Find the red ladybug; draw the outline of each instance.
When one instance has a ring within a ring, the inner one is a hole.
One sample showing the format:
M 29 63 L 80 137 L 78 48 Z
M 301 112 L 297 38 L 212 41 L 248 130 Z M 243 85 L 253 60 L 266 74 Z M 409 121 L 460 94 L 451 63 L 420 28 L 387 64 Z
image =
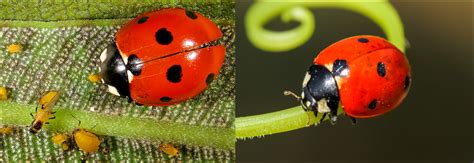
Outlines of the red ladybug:
M 315 58 L 314 63 L 307 72 L 303 82 L 303 90 L 300 100 L 303 107 L 307 110 L 311 110 L 317 113 L 329 114 L 331 122 L 337 121 L 337 111 L 340 104 L 346 115 L 352 118 L 367 118 L 377 116 L 385 113 L 397 107 L 407 94 L 410 85 L 411 79 L 410 65 L 405 55 L 393 45 L 386 40 L 375 36 L 363 35 L 348 38 L 335 43 L 325 49 Z
M 110 92 L 116 95 L 127 97 L 138 104 L 157 106 L 166 106 L 185 101 L 199 94 L 215 79 L 223 63 L 226 51 L 224 45 L 211 46 L 211 42 L 218 40 L 223 35 L 218 27 L 207 18 L 197 13 L 183 9 L 171 8 L 145 13 L 128 22 L 117 32 L 114 43 L 110 45 L 101 55 L 101 75 L 103 82 L 107 84 Z

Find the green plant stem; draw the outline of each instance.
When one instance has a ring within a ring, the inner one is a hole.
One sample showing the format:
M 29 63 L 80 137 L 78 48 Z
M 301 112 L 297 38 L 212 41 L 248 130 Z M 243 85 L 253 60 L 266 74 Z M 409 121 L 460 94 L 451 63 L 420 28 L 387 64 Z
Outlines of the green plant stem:
M 381 27 L 389 41 L 403 51 L 405 46 L 405 39 L 402 22 L 396 11 L 390 3 L 386 0 L 381 0 L 350 2 L 343 0 L 334 0 L 330 1 L 326 0 L 300 1 L 286 0 L 260 0 L 249 8 L 245 18 L 245 23 L 247 32 L 247 36 L 252 44 L 263 50 L 274 52 L 288 51 L 304 44 L 307 40 L 311 38 L 315 28 L 315 20 L 312 12 L 304 7 L 323 8 L 332 8 L 349 10 L 363 15 L 369 18 Z M 263 26 L 279 14 L 284 22 L 288 22 L 292 20 L 302 23 L 298 27 L 285 31 L 271 31 L 264 28 Z
M 260 137 L 265 135 L 269 135 L 277 133 L 285 132 L 293 130 L 310 126 L 318 122 L 323 121 L 328 119 L 327 115 L 323 120 L 323 114 L 318 114 L 316 117 L 313 111 L 306 111 L 300 106 L 296 106 L 291 108 L 269 113 L 257 115 L 242 117 L 237 118 L 235 123 L 236 131 L 235 135 L 237 139 L 243 139 L 256 137 Z M 340 116 L 343 112 L 342 108 L 337 109 Z
M 62 132 L 71 133 L 74 129 L 78 127 L 78 120 L 82 121 L 81 122 L 80 128 L 85 128 L 99 135 L 108 136 L 114 136 L 124 138 L 128 138 L 177 143 L 182 144 L 213 147 L 221 149 L 234 149 L 234 132 L 233 128 L 223 128 L 215 127 L 197 126 L 179 123 L 159 121 L 151 119 L 138 118 L 119 116 L 106 115 L 62 108 L 54 108 L 56 118 L 49 120 L 50 124 L 45 125 L 43 130 L 49 130 L 53 132 Z M 12 103 L 7 101 L 5 102 L 0 102 L 0 125 L 25 126 L 29 126 L 32 121 L 30 114 L 34 112 L 35 105 Z M 72 115 L 78 119 L 72 118 Z

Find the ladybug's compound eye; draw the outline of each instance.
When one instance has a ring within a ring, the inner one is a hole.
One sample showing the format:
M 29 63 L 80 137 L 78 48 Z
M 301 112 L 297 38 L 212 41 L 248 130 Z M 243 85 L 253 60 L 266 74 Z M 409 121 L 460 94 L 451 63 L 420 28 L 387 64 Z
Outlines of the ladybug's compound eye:
M 104 83 L 108 85 L 108 91 L 115 95 L 122 96 L 130 96 L 129 86 L 127 74 L 127 68 L 114 42 L 113 44 L 109 45 L 106 50 L 102 53 L 100 58 L 101 60 L 101 64 L 100 68 L 101 68 L 100 74 L 102 79 Z

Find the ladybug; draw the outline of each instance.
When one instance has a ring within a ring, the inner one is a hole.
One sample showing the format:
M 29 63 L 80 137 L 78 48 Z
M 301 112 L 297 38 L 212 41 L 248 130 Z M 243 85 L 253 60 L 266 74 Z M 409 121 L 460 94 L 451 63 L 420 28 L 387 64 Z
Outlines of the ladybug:
M 216 25 L 207 18 L 198 13 L 178 8 L 169 8 L 142 14 L 133 19 L 120 28 L 115 37 L 115 42 L 109 45 L 102 53 L 100 57 L 101 62 L 100 71 L 101 80 L 108 85 L 108 91 L 113 94 L 124 97 L 140 105 L 165 106 L 183 102 L 201 93 L 216 77 L 223 63 L 226 50 L 223 45 L 213 45 L 223 34 Z
M 337 109 L 341 106 L 346 116 L 351 118 L 355 124 L 355 118 L 368 118 L 378 116 L 396 108 L 406 96 L 410 86 L 411 78 L 411 72 L 409 63 L 405 55 L 393 45 L 383 38 L 367 35 L 361 35 L 348 38 L 337 42 L 320 52 L 307 72 L 303 80 L 301 98 L 290 92 L 284 92 L 288 95 L 291 94 L 297 97 L 305 110 L 323 114 L 323 118 L 328 114 L 330 120 L 333 124 L 337 121 Z

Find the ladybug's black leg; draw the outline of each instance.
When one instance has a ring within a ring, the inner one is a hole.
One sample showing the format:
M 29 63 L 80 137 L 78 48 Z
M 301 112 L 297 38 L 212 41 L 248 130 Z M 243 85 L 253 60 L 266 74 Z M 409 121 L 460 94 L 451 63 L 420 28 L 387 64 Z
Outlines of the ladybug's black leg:
M 318 123 L 320 123 L 326 118 L 327 114 L 328 113 L 324 113 L 323 112 L 322 117 L 319 121 Z
M 332 125 L 335 125 L 337 120 L 337 115 L 336 115 L 331 112 L 329 115 L 329 119 Z
M 353 116 L 346 115 L 346 117 L 348 117 L 351 121 L 353 125 L 356 125 L 357 121 L 356 118 L 352 117 Z
M 30 113 L 30 115 L 34 120 L 34 116 L 33 113 Z
M 330 113 L 331 115 L 330 119 L 331 118 L 330 120 L 334 123 L 332 124 L 335 124 L 337 120 L 337 108 L 332 110 L 331 111 Z
M 315 117 L 319 116 L 318 115 L 318 112 L 316 111 L 313 112 Z M 307 126 L 311 125 L 309 124 L 310 122 L 310 118 L 308 114 L 308 122 Z M 319 125 L 320 124 L 320 120 L 319 122 L 315 122 L 314 125 Z

